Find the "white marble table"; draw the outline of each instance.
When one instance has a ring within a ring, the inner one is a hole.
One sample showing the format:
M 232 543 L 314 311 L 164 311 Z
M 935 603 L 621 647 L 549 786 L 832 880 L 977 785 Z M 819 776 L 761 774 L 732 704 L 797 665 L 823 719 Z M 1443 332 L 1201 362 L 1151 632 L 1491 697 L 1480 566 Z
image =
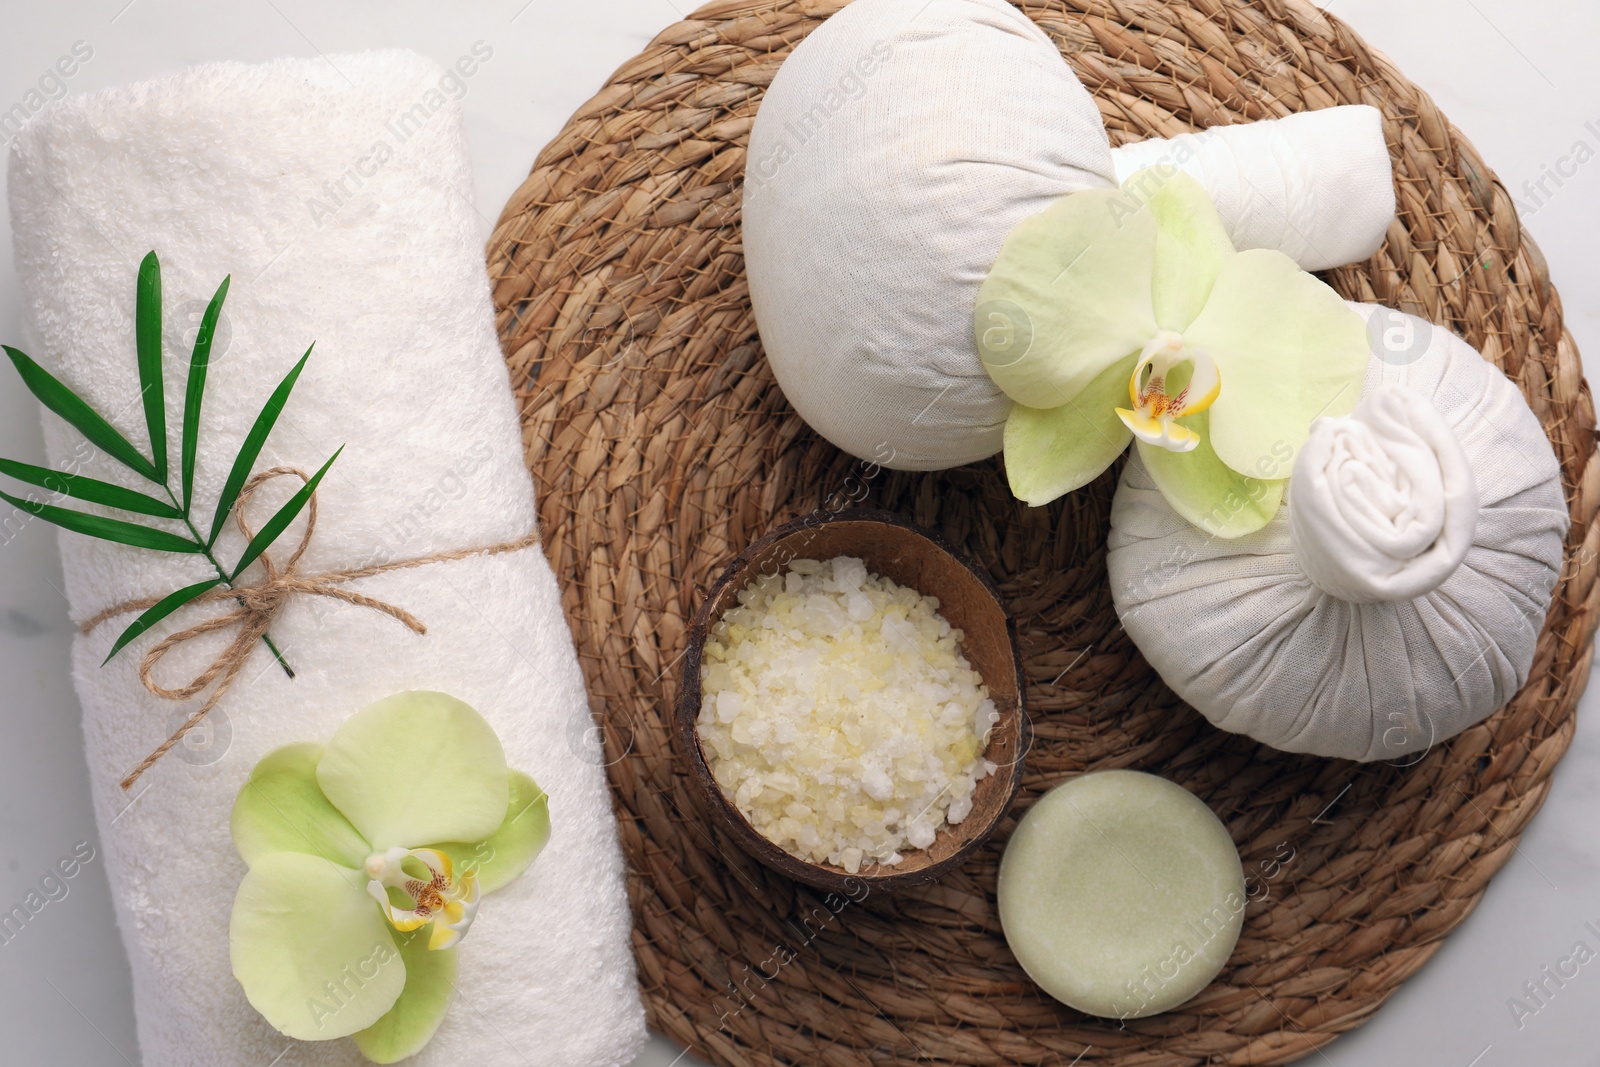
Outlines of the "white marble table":
M 545 143 L 615 67 L 639 51 L 653 34 L 687 13 L 690 0 L 505 0 L 447 5 L 415 0 L 234 0 L 87 0 L 79 3 L 9 4 L 0 43 L 0 113 L 33 90 L 79 92 L 138 79 L 196 62 L 404 46 L 450 63 L 480 40 L 494 50 L 465 96 L 484 231 Z M 1533 982 L 1584 939 L 1599 952 L 1600 882 L 1600 686 L 1584 699 L 1575 744 L 1557 772 L 1548 802 L 1478 908 L 1430 963 L 1366 1026 L 1305 1061 L 1348 1067 L 1600 1066 L 1600 960 L 1583 967 L 1531 1014 L 1515 1018 L 1508 1003 Z M 1600 368 L 1600 162 L 1600 70 L 1592 51 L 1600 35 L 1600 8 L 1591 0 L 1336 0 L 1331 7 L 1430 93 L 1510 188 L 1547 259 L 1592 378 Z M 37 522 L 0 528 L 0 911 L 17 901 L 77 842 L 94 843 L 76 702 L 67 678 L 70 635 L 53 534 Z M 118 943 L 103 869 L 96 858 L 12 942 L 0 944 L 0 1035 L 7 1064 L 138 1064 L 127 965 Z M 38 461 L 42 452 L 37 410 L 8 374 L 0 382 L 0 455 Z M 18 337 L 18 294 L 6 223 L 0 223 L 0 340 Z M 692 1059 L 659 1038 L 638 1060 L 638 1067 L 691 1067 Z M 47 72 L 75 47 L 93 52 L 58 89 Z

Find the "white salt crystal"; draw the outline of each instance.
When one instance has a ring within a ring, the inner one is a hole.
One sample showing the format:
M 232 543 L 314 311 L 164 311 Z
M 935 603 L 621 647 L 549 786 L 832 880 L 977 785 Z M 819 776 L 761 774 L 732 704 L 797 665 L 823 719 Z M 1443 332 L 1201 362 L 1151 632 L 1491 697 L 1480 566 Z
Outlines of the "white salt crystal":
M 863 560 L 854 557 L 842 556 L 832 560 L 832 571 L 835 588 L 842 592 L 859 590 L 868 579 L 868 573 Z
M 914 848 L 924 849 L 930 846 L 935 839 L 936 833 L 935 829 L 931 823 L 920 819 L 913 822 L 907 829 L 907 839 Z
M 862 784 L 869 796 L 878 801 L 885 801 L 894 796 L 894 782 L 884 770 L 875 767 L 870 769 L 864 774 Z
M 872 618 L 875 613 L 875 608 L 870 598 L 859 591 L 859 586 L 846 595 L 846 603 L 848 616 L 851 621 L 862 622 Z

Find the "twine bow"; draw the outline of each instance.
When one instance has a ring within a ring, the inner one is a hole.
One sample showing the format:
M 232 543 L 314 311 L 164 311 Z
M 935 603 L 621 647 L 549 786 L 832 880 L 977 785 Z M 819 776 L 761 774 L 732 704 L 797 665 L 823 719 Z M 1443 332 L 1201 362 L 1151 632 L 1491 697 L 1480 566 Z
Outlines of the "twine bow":
M 162 699 L 177 700 L 192 698 L 216 683 L 203 705 L 119 783 L 126 791 L 210 713 L 229 690 L 251 655 L 255 643 L 265 637 L 277 613 L 297 595 L 323 596 L 381 612 L 421 635 L 427 632 L 425 624 L 413 614 L 393 604 L 345 588 L 345 584 L 377 574 L 479 555 L 498 555 L 537 545 L 537 531 L 517 540 L 482 548 L 460 550 L 346 570 L 302 576 L 296 569 L 313 536 L 318 512 L 315 492 L 308 501 L 305 526 L 299 544 L 280 568 L 265 550 L 259 557 L 264 573 L 263 581 L 252 585 L 215 588 L 195 598 L 192 603 L 232 600 L 235 608 L 165 637 L 146 653 L 138 677 L 149 692 Z M 154 677 L 155 668 L 169 651 L 205 634 L 236 628 L 234 639 L 189 683 L 175 687 L 162 686 Z M 281 465 L 255 474 L 242 488 L 233 508 L 236 523 L 247 543 L 255 534 L 245 517 L 244 508 L 257 489 L 276 477 L 291 476 L 310 482 L 306 471 Z M 112 616 L 150 608 L 161 598 L 122 602 L 104 610 L 79 626 L 85 635 Z

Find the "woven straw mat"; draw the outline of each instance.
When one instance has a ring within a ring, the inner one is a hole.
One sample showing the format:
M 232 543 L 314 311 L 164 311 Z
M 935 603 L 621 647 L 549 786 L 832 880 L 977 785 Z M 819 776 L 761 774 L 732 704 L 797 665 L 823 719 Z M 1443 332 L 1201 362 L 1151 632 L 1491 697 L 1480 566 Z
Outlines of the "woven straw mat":
M 537 482 L 543 531 L 590 688 L 628 862 L 636 954 L 651 1025 L 718 1065 L 1013 1064 L 1281 1064 L 1300 1058 L 1367 1019 L 1470 912 L 1547 794 L 1552 768 L 1568 747 L 1593 650 L 1600 485 L 1593 402 L 1542 256 L 1521 229 L 1506 191 L 1428 97 L 1337 20 L 1298 0 L 1073 0 L 1023 3 L 1095 96 L 1113 143 L 1354 102 L 1381 108 L 1394 163 L 1399 211 L 1380 253 L 1326 277 L 1343 296 L 1397 307 L 1456 330 L 1520 386 L 1557 449 L 1573 519 L 1565 567 L 1527 685 L 1504 710 L 1406 767 L 1291 756 L 1215 729 L 1167 690 L 1119 627 L 1106 584 L 1104 550 L 1115 471 L 1043 510 L 1012 499 L 998 461 L 925 475 L 871 470 L 821 440 L 788 408 L 763 358 L 743 272 L 739 207 L 747 137 L 764 89 L 791 48 L 842 3 L 713 3 L 663 32 L 569 120 L 506 207 L 488 247 L 502 340 L 522 406 L 527 461 Z M 764 869 L 715 832 L 699 809 L 668 728 L 687 622 L 726 561 L 763 532 L 804 513 L 858 503 L 897 511 L 938 530 L 990 572 L 1019 623 L 1035 737 L 1020 802 L 988 848 L 939 884 L 899 895 L 833 902 Z M 1237 950 L 1213 985 L 1181 1009 L 1119 1027 L 1058 1005 L 1028 980 L 1003 942 L 993 897 L 1001 845 L 1020 813 L 1045 789 L 1082 770 L 1125 767 L 1160 773 L 1197 793 L 1223 820 L 1268 896 L 1249 905 Z

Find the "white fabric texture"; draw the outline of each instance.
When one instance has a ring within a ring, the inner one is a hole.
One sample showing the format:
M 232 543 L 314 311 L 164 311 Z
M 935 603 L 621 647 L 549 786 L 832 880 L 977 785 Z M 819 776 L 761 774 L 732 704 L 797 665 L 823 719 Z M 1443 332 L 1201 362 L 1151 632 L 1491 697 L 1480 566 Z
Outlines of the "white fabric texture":
M 1318 419 L 1296 461 L 1288 516 L 1293 552 L 1310 581 L 1328 594 L 1351 603 L 1411 600 L 1438 587 L 1458 568 L 1472 544 L 1478 512 L 1478 499 L 1470 463 L 1443 414 L 1427 398 L 1402 385 L 1381 385 L 1363 398 L 1348 417 Z
M 1112 152 L 1096 105 L 1046 34 L 1006 0 L 856 0 L 808 35 L 779 69 L 757 112 L 746 165 L 742 233 L 752 302 L 766 355 L 788 400 L 815 431 L 856 457 L 899 470 L 944 469 L 998 453 L 1010 402 L 989 379 L 976 349 L 971 322 L 977 293 L 1011 227 L 1069 192 L 1112 185 L 1137 151 L 1190 170 L 1216 197 L 1238 247 L 1279 247 L 1313 268 L 1363 258 L 1380 244 L 1393 213 L 1392 183 L 1380 120 L 1371 108 L 1339 108 L 1282 121 L 1208 131 L 1196 137 Z
M 1292 256 L 1305 270 L 1319 270 L 1367 259 L 1379 249 L 1396 210 L 1390 159 L 1383 132 L 1381 111 L 1366 105 L 1347 105 L 1125 145 L 1112 153 L 1118 183 L 1145 166 L 1174 165 L 1197 180 L 1210 194 L 1236 248 L 1273 248 Z
M 134 351 L 134 282 L 139 259 L 152 248 L 161 258 L 169 332 L 188 301 L 206 301 L 225 274 L 233 278 L 206 391 L 195 494 L 207 518 L 234 455 L 267 395 L 313 339 L 317 347 L 257 466 L 315 467 L 346 445 L 319 492 L 319 518 L 303 575 L 516 540 L 533 530 L 537 514 L 512 393 L 497 340 L 462 122 L 440 68 L 413 53 L 388 52 L 251 65 L 213 64 L 135 86 L 66 100 L 38 117 L 12 142 L 10 204 L 24 302 L 26 349 L 137 442 L 145 442 Z M 420 637 L 378 612 L 324 598 L 298 597 L 273 621 L 272 634 L 299 675 L 290 681 L 260 647 L 209 723 L 210 749 L 181 744 L 125 794 L 116 784 L 199 703 L 154 699 L 136 677 L 149 636 L 100 667 L 127 614 L 75 640 L 74 662 L 95 806 L 120 928 L 132 966 L 139 1040 L 145 1067 L 254 1067 L 277 1062 L 344 1067 L 366 1062 L 346 1039 L 292 1046 L 252 1010 L 230 972 L 229 908 L 245 870 L 229 838 L 229 808 L 255 761 L 283 743 L 326 740 L 352 712 L 397 690 L 443 689 L 475 705 L 498 731 L 512 766 L 530 773 L 550 793 L 551 843 L 521 878 L 486 899 L 460 951 L 459 996 L 430 1045 L 411 1062 L 428 1067 L 597 1067 L 629 1063 L 645 1037 L 616 829 L 599 753 L 587 741 L 591 715 L 553 574 L 538 547 L 370 577 L 349 587 L 408 609 L 429 627 Z M 198 556 L 164 555 L 63 533 L 59 541 L 73 618 L 204 579 L 209 569 Z M 140 489 L 147 486 L 48 414 L 45 437 L 51 464 Z M 190 679 L 232 634 L 177 647 L 157 671 L 168 685 Z M 165 369 L 169 433 L 176 458 L 188 347 L 169 341 Z M 193 605 L 158 628 L 164 634 L 220 608 Z M 264 510 L 288 497 L 282 480 L 262 490 Z M 230 532 L 218 553 L 236 560 L 242 539 Z
M 1412 599 L 1353 604 L 1314 585 L 1296 554 L 1288 516 L 1300 494 L 1318 490 L 1301 482 L 1299 466 L 1288 487 L 1289 501 L 1264 529 L 1236 540 L 1216 540 L 1179 517 L 1160 494 L 1136 456 L 1129 459 L 1113 502 L 1107 560 L 1112 594 L 1124 628 L 1170 688 L 1216 725 L 1283 750 L 1359 760 L 1410 758 L 1495 712 L 1524 684 L 1559 572 L 1568 520 L 1558 463 L 1538 420 L 1514 385 L 1452 332 L 1388 309 L 1352 303 L 1371 323 L 1403 318 L 1418 342 L 1400 357 L 1375 341 L 1362 396 L 1397 385 L 1431 402 L 1468 460 L 1479 507 L 1465 560 L 1436 588 Z M 1444 478 L 1446 507 L 1460 479 Z

